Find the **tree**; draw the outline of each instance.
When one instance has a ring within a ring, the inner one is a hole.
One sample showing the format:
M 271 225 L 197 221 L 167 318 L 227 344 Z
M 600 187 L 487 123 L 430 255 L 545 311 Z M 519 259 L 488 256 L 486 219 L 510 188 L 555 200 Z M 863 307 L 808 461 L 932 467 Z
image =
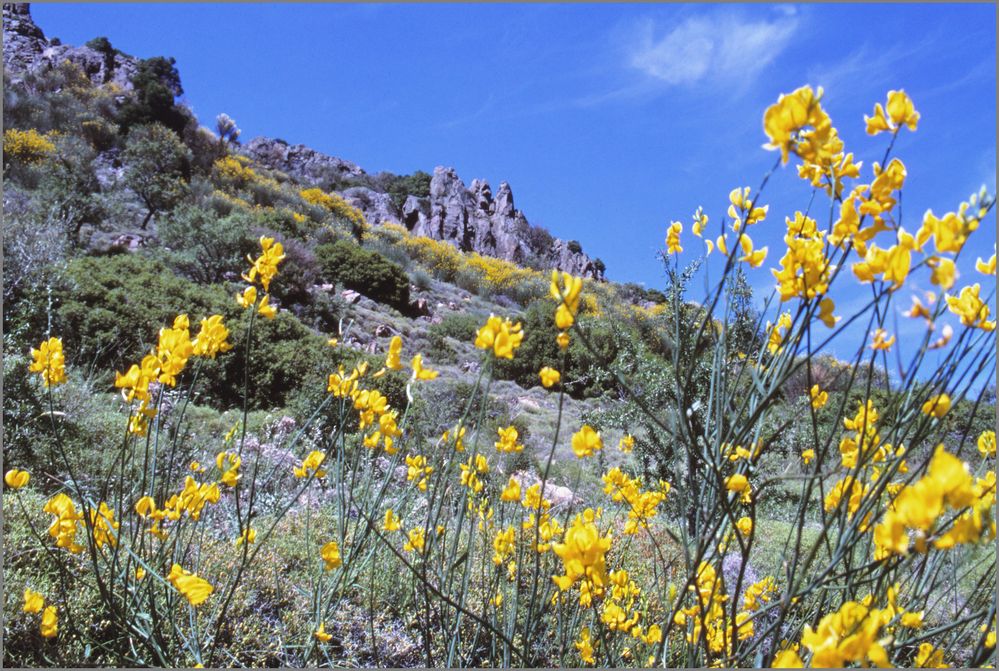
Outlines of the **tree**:
M 126 183 L 144 203 L 148 213 L 140 226 L 145 229 L 153 216 L 159 211 L 171 209 L 187 194 L 191 154 L 174 133 L 158 123 L 135 127 L 128 135 L 124 155 L 126 165 L 125 178 Z
M 173 58 L 156 57 L 140 61 L 136 74 L 131 79 L 134 89 L 132 97 L 123 105 L 117 118 L 123 133 L 127 133 L 134 126 L 155 122 L 163 125 L 179 135 L 193 119 L 187 111 L 175 104 L 175 98 L 183 94 L 180 77 Z

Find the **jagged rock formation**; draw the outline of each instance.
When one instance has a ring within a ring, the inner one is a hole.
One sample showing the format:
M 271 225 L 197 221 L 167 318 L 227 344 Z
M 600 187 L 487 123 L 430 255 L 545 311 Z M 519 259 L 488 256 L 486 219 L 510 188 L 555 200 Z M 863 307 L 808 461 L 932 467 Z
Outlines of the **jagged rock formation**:
M 452 167 L 435 167 L 428 197 L 422 198 L 410 195 L 399 209 L 388 194 L 363 186 L 353 186 L 337 191 L 354 206 L 361 210 L 370 224 L 394 223 L 403 225 L 414 234 L 448 242 L 463 251 L 471 251 L 521 264 L 533 263 L 603 280 L 603 266 L 570 243 L 553 237 L 542 228 L 531 226 L 523 213 L 515 208 L 510 185 L 502 181 L 494 197 L 489 183 L 476 179 L 467 188 Z M 243 147 L 244 153 L 260 165 L 283 172 L 300 181 L 334 191 L 339 184 L 365 180 L 366 172 L 354 163 L 318 152 L 301 144 L 291 145 L 282 140 L 257 137 Z
M 409 196 L 403 207 L 402 223 L 414 234 L 450 242 L 464 251 L 473 251 L 522 264 L 532 261 L 587 277 L 603 279 L 603 267 L 580 251 L 571 251 L 569 243 L 550 236 L 544 229 L 531 226 L 522 212 L 515 208 L 512 191 L 508 183 L 502 181 L 495 195 L 486 181 L 475 179 L 467 189 L 453 168 L 437 167 L 432 178 L 429 197 L 424 199 Z
M 30 14 L 29 3 L 3 3 L 3 47 L 4 67 L 15 83 L 26 73 L 51 68 L 67 60 L 78 66 L 91 81 L 98 85 L 112 83 L 124 90 L 132 90 L 131 78 L 137 71 L 139 59 L 116 52 L 107 53 L 84 46 L 54 44 L 46 38 L 43 32 L 34 22 Z
M 358 165 L 342 159 L 321 153 L 302 144 L 290 145 L 283 140 L 263 137 L 256 137 L 243 146 L 244 153 L 256 162 L 270 169 L 281 171 L 298 180 L 328 189 L 337 183 L 353 178 L 363 177 L 366 173 Z

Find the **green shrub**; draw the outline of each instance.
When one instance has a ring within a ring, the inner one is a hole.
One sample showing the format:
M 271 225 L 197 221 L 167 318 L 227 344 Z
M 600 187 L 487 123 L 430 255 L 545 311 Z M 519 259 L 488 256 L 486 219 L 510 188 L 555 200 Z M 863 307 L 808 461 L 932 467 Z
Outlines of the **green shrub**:
M 189 205 L 184 205 L 177 208 L 160 222 L 158 232 L 159 241 L 170 250 L 166 254 L 169 263 L 184 276 L 203 284 L 211 284 L 238 277 L 242 268 L 246 263 L 246 256 L 258 250 L 258 243 L 249 233 L 249 225 L 253 219 L 251 215 L 241 212 L 235 212 L 227 216 L 220 216 L 212 210 Z
M 568 352 L 567 364 L 563 368 L 561 352 L 556 342 L 558 331 L 554 323 L 552 307 L 550 301 L 538 301 L 531 304 L 520 319 L 525 335 L 521 346 L 512 360 L 500 359 L 496 360 L 496 377 L 513 381 L 524 387 L 529 388 L 540 384 L 538 373 L 542 367 L 549 366 L 559 369 L 562 374 L 562 383 L 567 393 L 577 398 L 598 396 L 604 392 L 615 388 L 616 384 L 613 377 L 605 371 L 606 366 L 613 363 L 619 349 L 614 324 L 598 318 L 582 318 L 579 325 L 586 330 L 586 338 L 596 351 L 592 352 L 584 346 L 578 336 L 573 335 Z
M 320 272 L 327 281 L 341 284 L 348 288 L 359 292 L 376 301 L 384 303 L 404 312 L 408 310 L 409 302 L 409 279 L 403 269 L 377 253 L 360 247 L 345 241 L 341 240 L 328 244 L 320 245 L 314 249 Z
M 125 164 L 125 182 L 139 197 L 148 212 L 140 227 L 145 228 L 152 217 L 158 212 L 172 208 L 180 202 L 188 193 L 187 183 L 190 177 L 191 152 L 184 146 L 176 135 L 160 124 L 149 124 L 135 127 L 129 132 L 123 157 Z
M 63 335 L 68 362 L 95 372 L 95 381 L 110 388 L 115 370 L 123 372 L 156 345 L 158 329 L 170 325 L 177 314 L 187 313 L 195 336 L 201 318 L 221 313 L 229 330 L 233 350 L 205 363 L 199 384 L 203 401 L 225 408 L 242 405 L 245 358 L 244 344 L 248 315 L 234 302 L 232 293 L 219 285 L 202 286 L 177 276 L 161 263 L 135 254 L 110 257 L 76 259 L 68 265 L 66 282 L 54 291 L 57 311 L 54 327 Z M 257 319 L 252 343 L 248 401 L 251 409 L 283 406 L 291 392 L 302 384 L 319 384 L 340 359 L 334 350 L 290 313 L 281 310 L 274 320 Z M 45 319 L 36 320 L 34 340 L 41 340 Z

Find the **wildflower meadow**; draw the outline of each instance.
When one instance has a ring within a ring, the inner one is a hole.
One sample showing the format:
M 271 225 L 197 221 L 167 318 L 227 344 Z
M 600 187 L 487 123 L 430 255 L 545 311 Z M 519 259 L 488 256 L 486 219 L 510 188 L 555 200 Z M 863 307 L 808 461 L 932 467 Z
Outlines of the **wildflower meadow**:
M 45 333 L 17 363 L 26 389 L 40 400 L 25 421 L 32 451 L 5 453 L 5 664 L 206 667 L 276 664 L 285 666 L 570 667 L 980 667 L 995 663 L 995 323 L 988 307 L 995 295 L 994 195 L 984 189 L 961 203 L 943 203 L 907 231 L 897 217 L 908 174 L 895 139 L 920 130 L 919 102 L 894 89 L 861 121 L 883 143 L 880 155 L 861 159 L 848 151 L 823 106 L 823 90 L 802 86 L 762 109 L 762 139 L 774 158 L 772 171 L 732 190 L 725 218 L 708 217 L 716 202 L 666 227 L 661 259 L 669 281 L 654 309 L 640 309 L 661 350 L 655 367 L 602 356 L 600 321 L 616 307 L 607 285 L 566 272 L 530 270 L 387 227 L 372 226 L 342 198 L 317 188 L 290 195 L 299 205 L 287 228 L 319 215 L 340 217 L 351 234 L 449 274 L 481 272 L 482 284 L 502 292 L 517 284 L 541 312 L 533 323 L 511 306 L 439 340 L 472 353 L 471 381 L 447 403 L 426 402 L 449 375 L 426 340 L 392 334 L 367 359 L 312 359 L 321 379 L 292 364 L 305 356 L 338 356 L 358 324 L 340 318 L 320 337 L 274 348 L 296 261 L 287 235 L 258 235 L 215 311 L 192 297 L 153 329 L 131 332 L 145 351 L 111 370 L 98 404 L 79 399 L 81 380 L 97 380 L 73 349 L 84 342 L 44 300 L 35 302 Z M 514 365 L 522 365 L 556 410 L 555 421 L 529 436 L 544 447 L 527 478 L 524 424 L 493 421 L 488 399 Z M 621 393 L 619 420 L 567 418 L 569 371 L 584 359 Z M 272 456 L 260 444 L 259 401 L 279 374 L 307 391 L 285 430 L 270 424 Z M 286 188 L 223 149 L 212 172 L 231 212 L 259 206 L 232 204 L 245 190 Z M 4 137 L 4 158 L 22 172 L 44 165 L 59 139 L 35 130 L 9 130 Z M 801 208 L 778 217 L 767 205 L 767 183 L 796 175 L 805 185 Z M 763 310 L 748 313 L 737 289 L 746 273 L 771 275 L 774 289 Z M 924 334 L 900 356 L 896 316 L 899 303 Z M 677 259 L 682 250 L 700 249 L 704 291 Z M 765 226 L 787 228 L 780 250 L 757 246 L 752 237 Z M 71 427 L 68 415 L 84 412 L 109 414 L 99 430 Z M 208 393 L 231 400 L 225 419 L 205 420 Z M 105 306 L 95 301 L 71 314 L 75 324 L 93 323 Z M 831 297 L 837 287 L 864 299 L 847 313 Z M 958 277 L 955 259 L 977 255 L 977 277 Z M 853 357 L 832 366 L 822 354 L 834 340 Z M 109 303 L 137 300 L 118 289 L 102 294 Z M 909 290 L 915 276 L 935 286 L 929 294 Z M 104 448 L 93 458 L 81 452 L 100 435 Z M 440 423 L 416 428 L 431 409 Z

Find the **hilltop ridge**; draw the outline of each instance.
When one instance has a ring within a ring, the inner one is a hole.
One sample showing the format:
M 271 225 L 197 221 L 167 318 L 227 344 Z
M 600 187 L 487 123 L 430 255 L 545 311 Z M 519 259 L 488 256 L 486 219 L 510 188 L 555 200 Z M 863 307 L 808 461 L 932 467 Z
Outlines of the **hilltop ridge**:
M 315 186 L 342 196 L 363 213 L 368 224 L 400 223 L 415 235 L 447 242 L 460 250 L 490 256 L 539 269 L 552 268 L 603 281 L 605 268 L 603 262 L 584 253 L 578 242 L 556 238 L 544 228 L 530 224 L 523 212 L 515 208 L 511 186 L 503 181 L 494 195 L 487 181 L 475 178 L 467 187 L 453 167 L 436 166 L 426 192 L 389 194 L 384 187 L 388 173 L 370 174 L 354 162 L 318 151 L 303 144 L 292 144 L 277 138 L 257 137 L 235 149 L 261 167 L 283 173 L 304 186 Z M 113 48 L 105 38 L 97 38 L 82 46 L 72 46 L 48 39 L 31 16 L 29 3 L 3 3 L 5 72 L 12 82 L 18 82 L 28 73 L 44 71 L 66 61 L 78 66 L 94 85 L 110 85 L 121 94 L 131 91 L 141 60 Z M 175 97 L 184 93 L 178 80 L 165 82 Z

